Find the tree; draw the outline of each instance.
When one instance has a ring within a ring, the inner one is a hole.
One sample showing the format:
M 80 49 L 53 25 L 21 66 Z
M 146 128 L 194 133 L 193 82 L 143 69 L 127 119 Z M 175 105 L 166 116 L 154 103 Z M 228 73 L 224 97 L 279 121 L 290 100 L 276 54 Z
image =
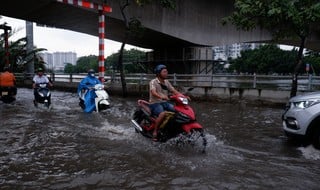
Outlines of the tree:
M 125 32 L 125 36 L 122 42 L 122 44 L 119 52 L 118 63 L 118 67 L 120 71 L 120 75 L 122 86 L 123 97 L 127 97 L 127 91 L 125 77 L 123 67 L 123 51 L 128 39 L 130 35 L 133 36 L 137 36 L 142 35 L 144 29 L 140 21 L 136 18 L 132 17 L 129 20 L 126 11 L 126 10 L 132 1 L 142 7 L 142 6 L 155 2 L 159 2 L 162 7 L 167 8 L 175 9 L 176 5 L 176 4 L 175 0 L 162 0 L 158 1 L 154 0 L 120 0 L 119 2 L 119 6 L 121 13 L 125 26 L 126 31 Z
M 90 55 L 88 56 L 84 56 L 79 58 L 77 61 L 76 65 L 72 65 L 71 63 L 66 63 L 65 67 L 64 68 L 64 72 L 67 73 L 85 73 L 90 69 L 94 69 L 96 73 L 97 71 L 98 73 L 98 57 L 94 55 Z
M 97 71 L 98 73 L 98 57 L 94 55 L 88 55 L 90 56 L 85 56 L 81 57 L 78 59 L 75 67 L 74 72 L 78 73 L 82 73 L 86 72 L 90 69 L 94 69 L 96 73 Z
M 75 68 L 71 63 L 67 63 L 64 68 L 64 73 L 70 73 L 68 74 L 74 73 Z
M 129 22 L 125 13 L 125 9 L 129 6 L 129 0 L 126 0 L 124 4 L 119 3 L 121 14 L 124 20 L 126 30 L 125 32 L 125 36 L 123 41 L 119 52 L 118 63 L 118 68 L 120 71 L 120 76 L 122 87 L 123 97 L 126 97 L 127 95 L 127 91 L 125 77 L 123 67 L 123 51 L 128 39 L 130 30 L 130 26 Z
M 235 0 L 234 11 L 231 15 L 223 19 L 223 24 L 230 22 L 238 28 L 236 29 L 251 30 L 259 26 L 260 27 L 266 29 L 271 32 L 274 40 L 285 39 L 292 40 L 299 39 L 300 43 L 292 75 L 292 86 L 290 96 L 295 96 L 297 91 L 298 72 L 302 64 L 303 51 L 305 47 L 306 40 L 311 34 L 311 28 L 320 22 L 320 4 L 319 0 Z
M 44 67 L 43 63 L 44 64 L 45 64 L 41 59 L 38 54 L 39 53 L 47 50 L 43 48 L 35 48 L 31 51 L 27 53 L 26 48 L 27 43 L 27 39 L 25 38 L 21 38 L 17 40 L 9 42 L 9 57 L 10 69 L 14 72 L 24 72 L 27 64 L 32 61 L 37 61 L 38 66 Z M 1 34 L 0 39 L 0 61 L 1 59 L 0 65 L 0 69 L 4 68 L 5 63 L 4 59 L 5 60 L 4 38 Z M 9 34 L 9 36 L 13 36 L 14 32 Z
M 231 64 L 229 70 L 230 71 L 236 70 L 238 72 L 248 73 L 267 74 L 277 73 L 282 74 L 287 74 L 289 70 L 293 70 L 293 66 L 292 63 L 295 59 L 296 55 L 296 51 L 294 50 L 290 51 L 286 51 L 281 49 L 275 45 L 264 45 L 256 49 L 252 50 L 247 50 L 241 51 L 241 56 L 235 59 L 230 62 Z
M 13 29 L 8 31 L 9 58 L 10 69 L 14 72 L 23 72 L 26 70 L 25 66 L 31 62 L 32 62 L 38 66 L 44 68 L 45 63 L 39 55 L 40 52 L 45 51 L 47 50 L 43 48 L 35 48 L 29 52 L 27 52 L 27 39 L 26 37 L 18 39 L 19 40 L 14 41 L 10 41 L 10 37 L 14 35 L 22 29 L 23 28 L 19 28 L 17 29 Z M 5 60 L 6 59 L 5 52 L 5 35 L 3 32 L 0 36 L 0 72 L 6 63 Z M 0 21 L 2 17 L 0 15 Z
M 128 64 L 124 64 L 124 72 L 131 73 L 142 73 L 140 72 L 146 70 L 146 69 L 144 65 L 141 65 L 137 63 L 140 61 L 144 61 L 146 58 L 146 53 L 137 49 L 131 49 L 129 50 L 124 50 L 123 53 L 123 63 L 127 63 Z M 116 70 L 119 70 L 118 66 L 117 68 L 118 58 L 121 52 L 118 52 L 111 55 L 106 58 L 106 66 L 110 68 L 112 68 Z

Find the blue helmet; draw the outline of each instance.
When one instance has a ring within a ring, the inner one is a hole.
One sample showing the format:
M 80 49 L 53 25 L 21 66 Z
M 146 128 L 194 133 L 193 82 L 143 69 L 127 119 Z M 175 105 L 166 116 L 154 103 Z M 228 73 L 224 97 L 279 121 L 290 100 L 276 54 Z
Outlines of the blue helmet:
M 154 70 L 155 75 L 156 74 L 160 74 L 160 72 L 164 69 L 166 69 L 166 66 L 162 64 L 158 65 L 157 65 Z

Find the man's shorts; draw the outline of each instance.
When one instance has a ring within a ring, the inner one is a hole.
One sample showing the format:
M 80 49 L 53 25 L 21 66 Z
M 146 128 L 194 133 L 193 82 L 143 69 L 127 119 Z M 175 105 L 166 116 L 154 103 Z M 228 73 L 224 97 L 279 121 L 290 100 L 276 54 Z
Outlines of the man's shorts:
M 151 114 L 155 116 L 157 116 L 162 112 L 166 111 L 170 111 L 174 112 L 175 111 L 174 108 L 173 104 L 172 104 L 168 102 L 159 102 L 161 103 L 157 103 L 151 104 L 149 105 L 151 110 Z

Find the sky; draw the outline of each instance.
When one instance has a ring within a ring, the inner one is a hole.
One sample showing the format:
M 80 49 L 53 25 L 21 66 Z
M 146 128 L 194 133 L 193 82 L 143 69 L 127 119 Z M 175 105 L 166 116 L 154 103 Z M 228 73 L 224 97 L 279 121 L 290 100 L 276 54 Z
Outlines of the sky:
M 37 26 L 34 22 L 33 27 L 34 46 L 38 48 L 43 48 L 47 49 L 49 53 L 58 52 L 73 52 L 77 53 L 77 57 L 92 55 L 98 55 L 98 45 L 99 41 L 98 37 L 86 34 L 63 29 L 49 28 Z M 6 22 L 8 26 L 11 26 L 13 30 L 18 30 L 18 32 L 9 38 L 9 42 L 26 36 L 25 21 L 23 20 L 2 16 L 0 19 L 0 25 Z M 109 40 L 105 40 L 105 57 L 118 52 L 121 46 L 121 43 L 115 41 Z M 139 48 L 135 46 L 127 45 L 126 44 L 125 49 L 138 48 L 138 49 L 148 51 L 147 49 Z M 0 33 L 4 33 L 1 29 Z

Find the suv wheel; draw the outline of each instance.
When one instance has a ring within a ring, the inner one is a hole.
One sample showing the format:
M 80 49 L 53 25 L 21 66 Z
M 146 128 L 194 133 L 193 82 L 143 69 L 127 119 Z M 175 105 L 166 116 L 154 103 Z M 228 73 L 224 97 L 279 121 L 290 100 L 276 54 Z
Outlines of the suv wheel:
M 320 130 L 319 126 L 316 130 L 315 128 L 314 134 L 312 136 L 312 142 L 313 146 L 317 149 L 320 149 Z

